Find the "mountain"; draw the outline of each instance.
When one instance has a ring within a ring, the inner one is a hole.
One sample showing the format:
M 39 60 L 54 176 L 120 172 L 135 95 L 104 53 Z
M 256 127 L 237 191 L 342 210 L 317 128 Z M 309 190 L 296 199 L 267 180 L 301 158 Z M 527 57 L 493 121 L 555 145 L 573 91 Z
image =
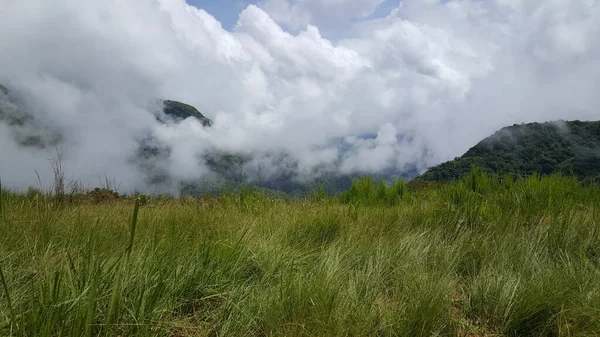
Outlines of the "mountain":
M 483 140 L 467 151 L 463 156 L 431 168 L 422 175 L 417 177 L 414 181 L 444 181 L 457 179 L 469 172 L 474 165 L 485 171 L 501 175 L 527 176 L 535 172 L 543 175 L 561 172 L 568 174 L 574 174 L 584 181 L 600 181 L 600 121 L 562 121 L 522 124 L 503 128 Z
M 206 165 L 211 171 L 200 179 L 185 181 L 174 181 L 166 167 L 173 150 L 169 144 L 163 143 L 150 130 L 138 140 L 137 150 L 131 154 L 129 162 L 140 170 L 149 186 L 161 191 L 161 186 L 169 187 L 177 183 L 182 193 L 195 196 L 203 194 L 220 192 L 227 184 L 233 189 L 241 188 L 244 184 L 252 184 L 267 190 L 297 195 L 306 195 L 317 186 L 321 186 L 330 193 L 335 194 L 347 190 L 351 185 L 353 179 L 360 177 L 360 173 L 344 174 L 334 167 L 317 168 L 309 174 L 301 174 L 298 159 L 286 152 L 274 152 L 249 154 L 227 153 L 213 149 L 197 154 L 197 163 Z M 0 84 L 0 122 L 10 125 L 13 138 L 23 147 L 51 148 L 63 142 L 62 134 L 37 120 L 17 93 Z M 196 119 L 206 128 L 213 127 L 213 121 L 204 115 L 192 105 L 172 100 L 159 100 L 159 108 L 153 112 L 157 121 L 164 124 L 176 124 L 190 118 Z M 389 170 L 373 176 L 390 182 L 397 178 L 410 179 L 418 173 L 414 170 L 403 172 Z
M 233 153 L 225 153 L 214 150 L 202 154 L 198 160 L 203 162 L 212 171 L 203 178 L 198 180 L 179 182 L 182 193 L 195 196 L 210 193 L 218 193 L 226 186 L 237 189 L 249 183 L 266 190 L 295 195 L 306 195 L 318 186 L 322 186 L 326 192 L 333 194 L 340 193 L 350 188 L 353 179 L 360 177 L 361 173 L 344 174 L 334 169 L 316 169 L 311 178 L 303 177 L 299 174 L 299 163 L 294 157 L 287 153 L 279 152 L 261 153 L 260 156 L 273 167 L 277 167 L 276 172 L 263 173 L 260 165 L 256 166 L 254 155 L 245 155 Z M 167 172 L 161 169 L 157 162 L 168 159 L 172 149 L 165 145 L 160 143 L 151 135 L 140 142 L 140 146 L 133 160 L 146 174 L 148 183 L 158 185 L 171 182 Z M 193 106 L 175 101 L 165 100 L 163 112 L 166 118 L 157 115 L 159 122 L 166 123 L 170 117 L 176 123 L 191 117 L 199 120 L 205 128 L 213 126 L 213 121 L 206 117 Z M 379 174 L 369 174 L 377 178 L 391 182 L 398 178 L 410 179 L 417 175 L 416 169 L 405 172 L 393 172 L 388 170 Z
M 573 173 L 583 180 L 600 181 L 600 122 L 566 121 L 523 124 L 502 128 L 470 149 L 461 157 L 431 168 L 418 177 L 416 169 L 403 172 L 392 170 L 376 174 L 375 178 L 391 181 L 398 178 L 409 180 L 416 176 L 415 181 L 445 181 L 459 178 L 470 171 L 473 164 L 485 171 L 501 175 L 527 176 L 533 173 L 548 174 L 558 172 Z M 198 155 L 197 161 L 206 165 L 211 172 L 199 180 L 174 182 L 163 164 L 170 158 L 172 150 L 167 144 L 162 144 L 151 132 L 139 141 L 138 150 L 131 155 L 131 162 L 143 172 L 149 185 L 154 186 L 178 184 L 183 193 L 194 195 L 217 192 L 227 185 L 235 189 L 249 183 L 265 189 L 287 193 L 305 195 L 319 184 L 331 193 L 341 192 L 349 188 L 353 179 L 361 176 L 360 173 L 344 174 L 333 168 L 318 168 L 308 177 L 299 173 L 299 162 L 289 153 L 267 153 L 253 154 L 225 153 L 212 149 Z M 0 121 L 10 126 L 15 140 L 23 147 L 52 148 L 64 140 L 61 134 L 36 120 L 18 94 L 0 84 Z M 154 113 L 159 123 L 179 123 L 189 118 L 193 118 L 209 129 L 214 123 L 193 106 L 173 100 L 161 100 L 162 108 Z M 260 162 L 268 162 L 271 169 L 264 168 L 256 161 L 257 155 L 262 158 Z
M 57 132 L 38 120 L 37 121 L 27 108 L 21 97 L 0 83 L 0 121 L 11 127 L 12 136 L 17 143 L 25 147 L 35 147 L 40 149 L 57 145 L 63 140 L 61 135 Z
M 213 125 L 213 121 L 206 117 L 201 113 L 194 107 L 190 105 L 181 102 L 170 100 L 163 100 L 164 106 L 163 112 L 177 121 L 181 121 L 188 118 L 192 117 L 198 120 L 204 127 Z

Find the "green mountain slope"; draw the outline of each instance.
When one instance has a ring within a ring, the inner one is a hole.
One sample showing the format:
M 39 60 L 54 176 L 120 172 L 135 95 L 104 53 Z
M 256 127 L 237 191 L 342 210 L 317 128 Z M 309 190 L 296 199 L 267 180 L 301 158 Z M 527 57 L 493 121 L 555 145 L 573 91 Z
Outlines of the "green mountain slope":
M 181 102 L 170 100 L 163 101 L 164 105 L 163 112 L 168 115 L 174 118 L 175 120 L 180 121 L 188 118 L 193 117 L 199 120 L 203 126 L 211 126 L 213 122 L 208 118 L 201 113 L 194 107 L 190 105 Z
M 558 172 L 573 173 L 583 180 L 593 180 L 600 181 L 600 121 L 589 122 L 577 121 L 560 121 L 554 122 L 523 124 L 503 128 L 490 137 L 486 138 L 470 149 L 462 156 L 432 168 L 414 180 L 419 181 L 445 181 L 459 178 L 470 171 L 473 164 L 485 171 L 501 175 L 511 174 L 517 176 L 526 176 L 536 172 L 544 175 Z

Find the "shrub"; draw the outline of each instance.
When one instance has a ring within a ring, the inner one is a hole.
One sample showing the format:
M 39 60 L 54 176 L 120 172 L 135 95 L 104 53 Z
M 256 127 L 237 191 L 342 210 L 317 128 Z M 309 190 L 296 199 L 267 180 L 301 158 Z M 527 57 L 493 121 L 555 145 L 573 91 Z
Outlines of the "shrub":
M 89 198 L 95 203 L 102 203 L 114 201 L 118 199 L 119 198 L 119 194 L 117 192 L 107 188 L 95 188 L 95 189 L 88 193 Z

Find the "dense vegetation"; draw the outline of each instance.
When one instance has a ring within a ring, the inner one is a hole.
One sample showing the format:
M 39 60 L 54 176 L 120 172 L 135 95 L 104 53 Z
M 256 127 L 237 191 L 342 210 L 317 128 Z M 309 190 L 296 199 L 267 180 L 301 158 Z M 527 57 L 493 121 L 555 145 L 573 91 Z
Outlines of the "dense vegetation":
M 600 121 L 593 122 L 571 121 L 564 122 L 538 123 L 515 125 L 501 129 L 493 135 L 485 139 L 472 148 L 461 157 L 432 168 L 416 180 L 434 180 L 445 181 L 459 178 L 469 172 L 474 164 L 488 172 L 501 175 L 510 174 L 521 176 L 526 176 L 536 172 L 543 174 L 549 174 L 560 172 L 569 174 L 573 173 L 581 179 L 600 182 Z
M 33 190 L 23 196 L 4 191 L 0 192 L 0 335 L 15 336 L 149 335 L 160 336 L 588 336 L 600 335 L 600 188 L 581 184 L 573 177 L 557 175 L 499 179 L 474 170 L 460 180 L 433 186 L 396 184 L 390 187 L 364 178 L 339 198 L 332 199 L 318 189 L 306 200 L 274 199 L 249 188 L 208 199 L 151 199 L 145 206 L 135 206 L 133 198 L 84 199 L 65 204 Z
M 196 119 L 200 121 L 203 126 L 211 126 L 213 122 L 208 118 L 201 113 L 194 107 L 190 105 L 181 102 L 170 100 L 165 100 L 163 112 L 167 115 L 171 116 L 177 120 L 183 120 L 191 117 Z

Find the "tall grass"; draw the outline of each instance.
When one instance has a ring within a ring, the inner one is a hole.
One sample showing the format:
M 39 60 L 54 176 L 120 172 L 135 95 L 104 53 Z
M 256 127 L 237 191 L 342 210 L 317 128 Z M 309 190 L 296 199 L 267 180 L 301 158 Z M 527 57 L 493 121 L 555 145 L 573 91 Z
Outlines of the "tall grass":
M 363 177 L 354 180 L 349 190 L 345 192 L 340 196 L 340 200 L 346 203 L 366 205 L 383 205 L 390 206 L 398 204 L 406 194 L 406 183 L 401 179 L 395 181 L 392 186 L 388 186 L 384 180 L 374 181 L 372 177 Z
M 13 336 L 499 336 L 596 336 L 600 334 L 600 229 L 599 221 L 600 190 L 567 176 L 534 176 L 524 179 L 490 176 L 476 170 L 460 181 L 411 191 L 402 181 L 390 187 L 364 178 L 338 199 L 317 193 L 305 200 L 278 200 L 249 188 L 205 200 L 153 200 L 144 205 L 132 199 L 106 204 L 75 203 L 53 208 L 53 199 L 12 195 L 2 201 L 6 226 L 0 224 L 0 335 Z
M 2 182 L 0 178 L 0 221 L 3 220 L 4 216 L 4 191 L 2 187 Z

